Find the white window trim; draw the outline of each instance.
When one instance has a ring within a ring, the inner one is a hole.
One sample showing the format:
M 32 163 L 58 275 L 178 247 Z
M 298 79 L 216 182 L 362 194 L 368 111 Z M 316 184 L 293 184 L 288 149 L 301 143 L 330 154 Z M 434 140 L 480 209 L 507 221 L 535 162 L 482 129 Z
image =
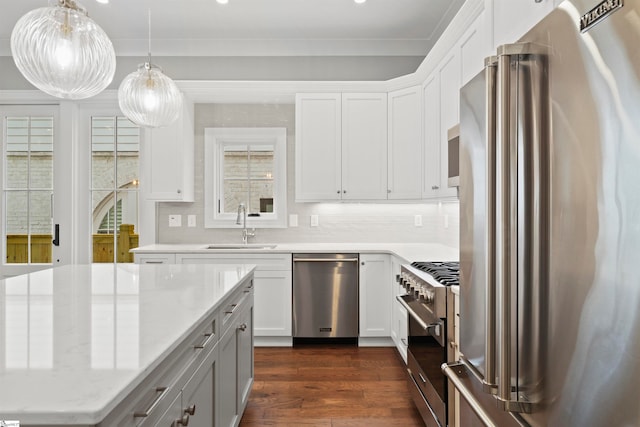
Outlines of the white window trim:
M 247 217 L 247 227 L 254 228 L 287 228 L 287 206 L 286 141 L 286 128 L 205 128 L 204 188 L 205 210 L 204 224 L 205 228 L 237 228 L 235 213 L 218 214 L 217 201 L 222 193 L 222 185 L 220 173 L 222 169 L 222 148 L 225 143 L 252 144 L 269 144 L 275 146 L 274 161 L 275 182 L 274 187 L 274 211 L 273 215 L 258 217 Z

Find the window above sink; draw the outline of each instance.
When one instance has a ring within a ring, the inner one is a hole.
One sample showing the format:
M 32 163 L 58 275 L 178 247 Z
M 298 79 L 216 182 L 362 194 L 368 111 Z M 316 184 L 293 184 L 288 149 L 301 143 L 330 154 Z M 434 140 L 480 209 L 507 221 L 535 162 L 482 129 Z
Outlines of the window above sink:
M 286 197 L 286 128 L 205 128 L 205 181 L 204 185 L 205 197 L 205 228 L 237 228 L 236 218 L 239 204 L 244 204 L 247 208 L 247 228 L 286 228 L 287 209 Z

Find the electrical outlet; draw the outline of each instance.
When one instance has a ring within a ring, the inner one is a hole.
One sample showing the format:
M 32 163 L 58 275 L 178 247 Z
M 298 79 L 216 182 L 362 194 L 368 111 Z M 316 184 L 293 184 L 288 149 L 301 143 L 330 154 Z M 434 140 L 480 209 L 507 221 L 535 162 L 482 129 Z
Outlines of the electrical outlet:
M 422 215 L 415 215 L 414 218 L 414 223 L 415 227 L 422 227 Z
M 169 227 L 181 227 L 182 225 L 181 223 L 182 215 L 169 215 Z
M 298 227 L 298 215 L 296 214 L 290 214 L 289 217 L 289 227 Z
M 319 220 L 318 215 L 314 215 L 316 214 L 310 216 L 310 225 L 311 227 L 315 227 L 319 226 Z
M 191 214 L 193 215 L 188 215 L 188 227 L 196 227 L 196 215 L 195 215 Z

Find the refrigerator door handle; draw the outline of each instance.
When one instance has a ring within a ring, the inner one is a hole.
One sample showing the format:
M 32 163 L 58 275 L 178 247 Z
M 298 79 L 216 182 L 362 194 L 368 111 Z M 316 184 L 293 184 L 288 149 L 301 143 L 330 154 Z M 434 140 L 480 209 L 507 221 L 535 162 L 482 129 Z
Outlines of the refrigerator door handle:
M 486 243 L 486 251 L 487 257 L 485 269 L 486 274 L 485 281 L 486 286 L 485 311 L 485 374 L 483 382 L 485 392 L 495 394 L 497 389 L 496 378 L 496 295 L 495 266 L 496 261 L 495 252 L 496 224 L 495 219 L 496 181 L 496 79 L 497 57 L 493 56 L 485 59 L 485 75 L 486 125 L 486 171 L 487 193 L 486 207 L 487 211 L 485 215 L 487 236 Z
M 538 226 L 539 208 L 545 204 L 538 196 L 544 191 L 543 185 L 525 186 L 526 174 L 540 175 L 543 167 L 535 151 L 539 144 L 540 133 L 544 133 L 544 120 L 542 112 L 543 96 L 539 93 L 533 94 L 533 87 L 543 87 L 540 78 L 543 74 L 540 59 L 545 53 L 544 48 L 530 43 L 503 45 L 498 51 L 496 81 L 495 208 L 495 260 L 497 353 L 497 400 L 502 409 L 513 412 L 531 412 L 533 403 L 528 395 L 522 393 L 521 386 L 527 387 L 531 385 L 531 375 L 521 370 L 525 354 L 518 353 L 525 335 L 535 333 L 530 330 L 521 331 L 523 318 L 537 316 L 527 312 L 528 308 L 519 313 L 518 300 L 520 285 L 530 282 L 529 274 L 537 275 L 534 271 L 539 259 L 535 253 L 539 251 L 539 239 L 542 231 Z M 539 310 L 540 306 L 536 304 L 532 311 Z
M 486 411 L 481 403 L 477 400 L 473 394 L 462 381 L 458 374 L 458 368 L 463 365 L 460 363 L 456 363 L 450 364 L 444 363 L 441 367 L 442 372 L 447 376 L 450 382 L 451 382 L 481 421 L 488 427 L 496 427 L 497 425 Z
M 498 337 L 500 344 L 498 350 L 498 399 L 508 403 L 511 399 L 511 330 L 510 326 L 511 316 L 511 303 L 512 245 L 511 239 L 514 234 L 513 225 L 513 218 L 515 213 L 511 182 L 514 167 L 513 163 L 518 160 L 512 154 L 511 134 L 512 130 L 511 123 L 512 118 L 511 113 L 511 58 L 508 54 L 498 56 L 496 106 L 497 104 L 496 142 L 496 214 L 495 245 L 497 300 L 497 317 Z

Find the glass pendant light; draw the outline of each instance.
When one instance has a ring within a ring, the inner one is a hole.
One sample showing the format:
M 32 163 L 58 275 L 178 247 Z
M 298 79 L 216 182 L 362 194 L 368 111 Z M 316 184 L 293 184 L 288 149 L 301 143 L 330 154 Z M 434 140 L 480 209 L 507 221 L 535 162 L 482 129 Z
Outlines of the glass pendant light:
M 151 22 L 149 10 L 149 46 L 148 61 L 138 66 L 138 70 L 131 73 L 122 80 L 118 92 L 118 98 L 121 111 L 133 122 L 140 126 L 147 127 L 160 127 L 169 125 L 177 119 L 182 106 L 182 96 L 174 81 L 165 75 L 159 67 L 151 63 L 151 37 L 150 32 Z
M 113 46 L 107 35 L 87 14 L 86 10 L 74 0 L 50 0 L 50 6 L 32 10 L 19 19 L 12 32 L 10 44 L 13 58 L 18 69 L 29 82 L 44 92 L 58 98 L 75 99 L 83 99 L 96 95 L 107 87 L 113 79 L 116 66 L 116 58 Z

